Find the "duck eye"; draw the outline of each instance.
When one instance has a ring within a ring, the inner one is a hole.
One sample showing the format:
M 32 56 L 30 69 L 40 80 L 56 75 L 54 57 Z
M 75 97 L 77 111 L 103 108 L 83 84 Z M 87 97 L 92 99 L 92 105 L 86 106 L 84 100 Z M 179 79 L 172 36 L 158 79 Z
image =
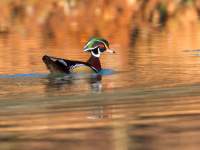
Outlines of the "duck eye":
M 97 47 L 99 47 L 100 52 L 104 52 L 106 49 L 104 45 L 102 44 L 101 44 Z

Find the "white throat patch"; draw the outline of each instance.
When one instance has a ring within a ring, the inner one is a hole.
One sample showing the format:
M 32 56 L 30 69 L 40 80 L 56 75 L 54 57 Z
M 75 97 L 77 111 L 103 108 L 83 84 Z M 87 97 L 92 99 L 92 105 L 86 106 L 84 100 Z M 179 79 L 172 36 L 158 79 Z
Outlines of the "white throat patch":
M 101 53 L 98 47 L 98 53 L 96 55 L 92 50 L 91 52 L 93 56 L 99 58 Z

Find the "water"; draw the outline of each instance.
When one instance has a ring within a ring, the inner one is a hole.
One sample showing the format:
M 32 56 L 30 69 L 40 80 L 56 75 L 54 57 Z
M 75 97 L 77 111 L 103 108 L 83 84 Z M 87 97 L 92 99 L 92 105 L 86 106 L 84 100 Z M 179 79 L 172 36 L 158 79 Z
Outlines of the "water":
M 72 59 L 87 60 L 88 56 L 80 50 L 81 44 L 74 45 L 58 48 L 49 41 L 45 42 L 40 36 L 26 37 L 22 38 L 16 34 L 0 37 L 0 145 L 0 149 L 6 150 L 45 149 L 51 150 L 56 149 L 87 149 L 111 149 L 122 150 L 131 149 L 135 150 L 150 149 L 198 149 L 200 132 L 199 128 L 200 122 L 200 56 L 200 25 L 196 24 L 192 27 L 184 27 L 176 28 L 175 33 L 173 24 L 167 29 L 147 31 L 145 28 L 140 31 L 140 35 L 135 42 L 127 46 L 123 46 L 118 43 L 112 43 L 111 46 L 115 48 L 117 53 L 113 55 L 106 54 L 101 58 L 103 69 L 101 82 L 95 78 L 81 77 L 76 78 L 64 77 L 50 77 L 40 58 L 45 54 Z

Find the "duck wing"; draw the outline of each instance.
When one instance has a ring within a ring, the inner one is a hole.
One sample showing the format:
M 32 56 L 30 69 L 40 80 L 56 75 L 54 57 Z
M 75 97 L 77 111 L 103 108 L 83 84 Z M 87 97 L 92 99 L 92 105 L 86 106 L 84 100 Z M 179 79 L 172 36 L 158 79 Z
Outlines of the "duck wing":
M 92 72 L 97 72 L 97 70 L 93 67 L 87 63 L 86 62 L 78 61 L 68 60 L 45 55 L 42 59 L 43 61 L 44 62 L 51 73 L 70 73 L 85 72 L 94 71 Z

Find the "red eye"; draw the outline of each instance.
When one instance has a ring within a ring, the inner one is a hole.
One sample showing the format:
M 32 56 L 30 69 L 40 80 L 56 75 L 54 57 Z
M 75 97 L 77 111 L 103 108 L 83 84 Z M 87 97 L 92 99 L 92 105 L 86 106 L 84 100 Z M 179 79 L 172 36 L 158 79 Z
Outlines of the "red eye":
M 102 44 L 97 45 L 100 47 L 98 48 L 102 48 L 106 47 Z

